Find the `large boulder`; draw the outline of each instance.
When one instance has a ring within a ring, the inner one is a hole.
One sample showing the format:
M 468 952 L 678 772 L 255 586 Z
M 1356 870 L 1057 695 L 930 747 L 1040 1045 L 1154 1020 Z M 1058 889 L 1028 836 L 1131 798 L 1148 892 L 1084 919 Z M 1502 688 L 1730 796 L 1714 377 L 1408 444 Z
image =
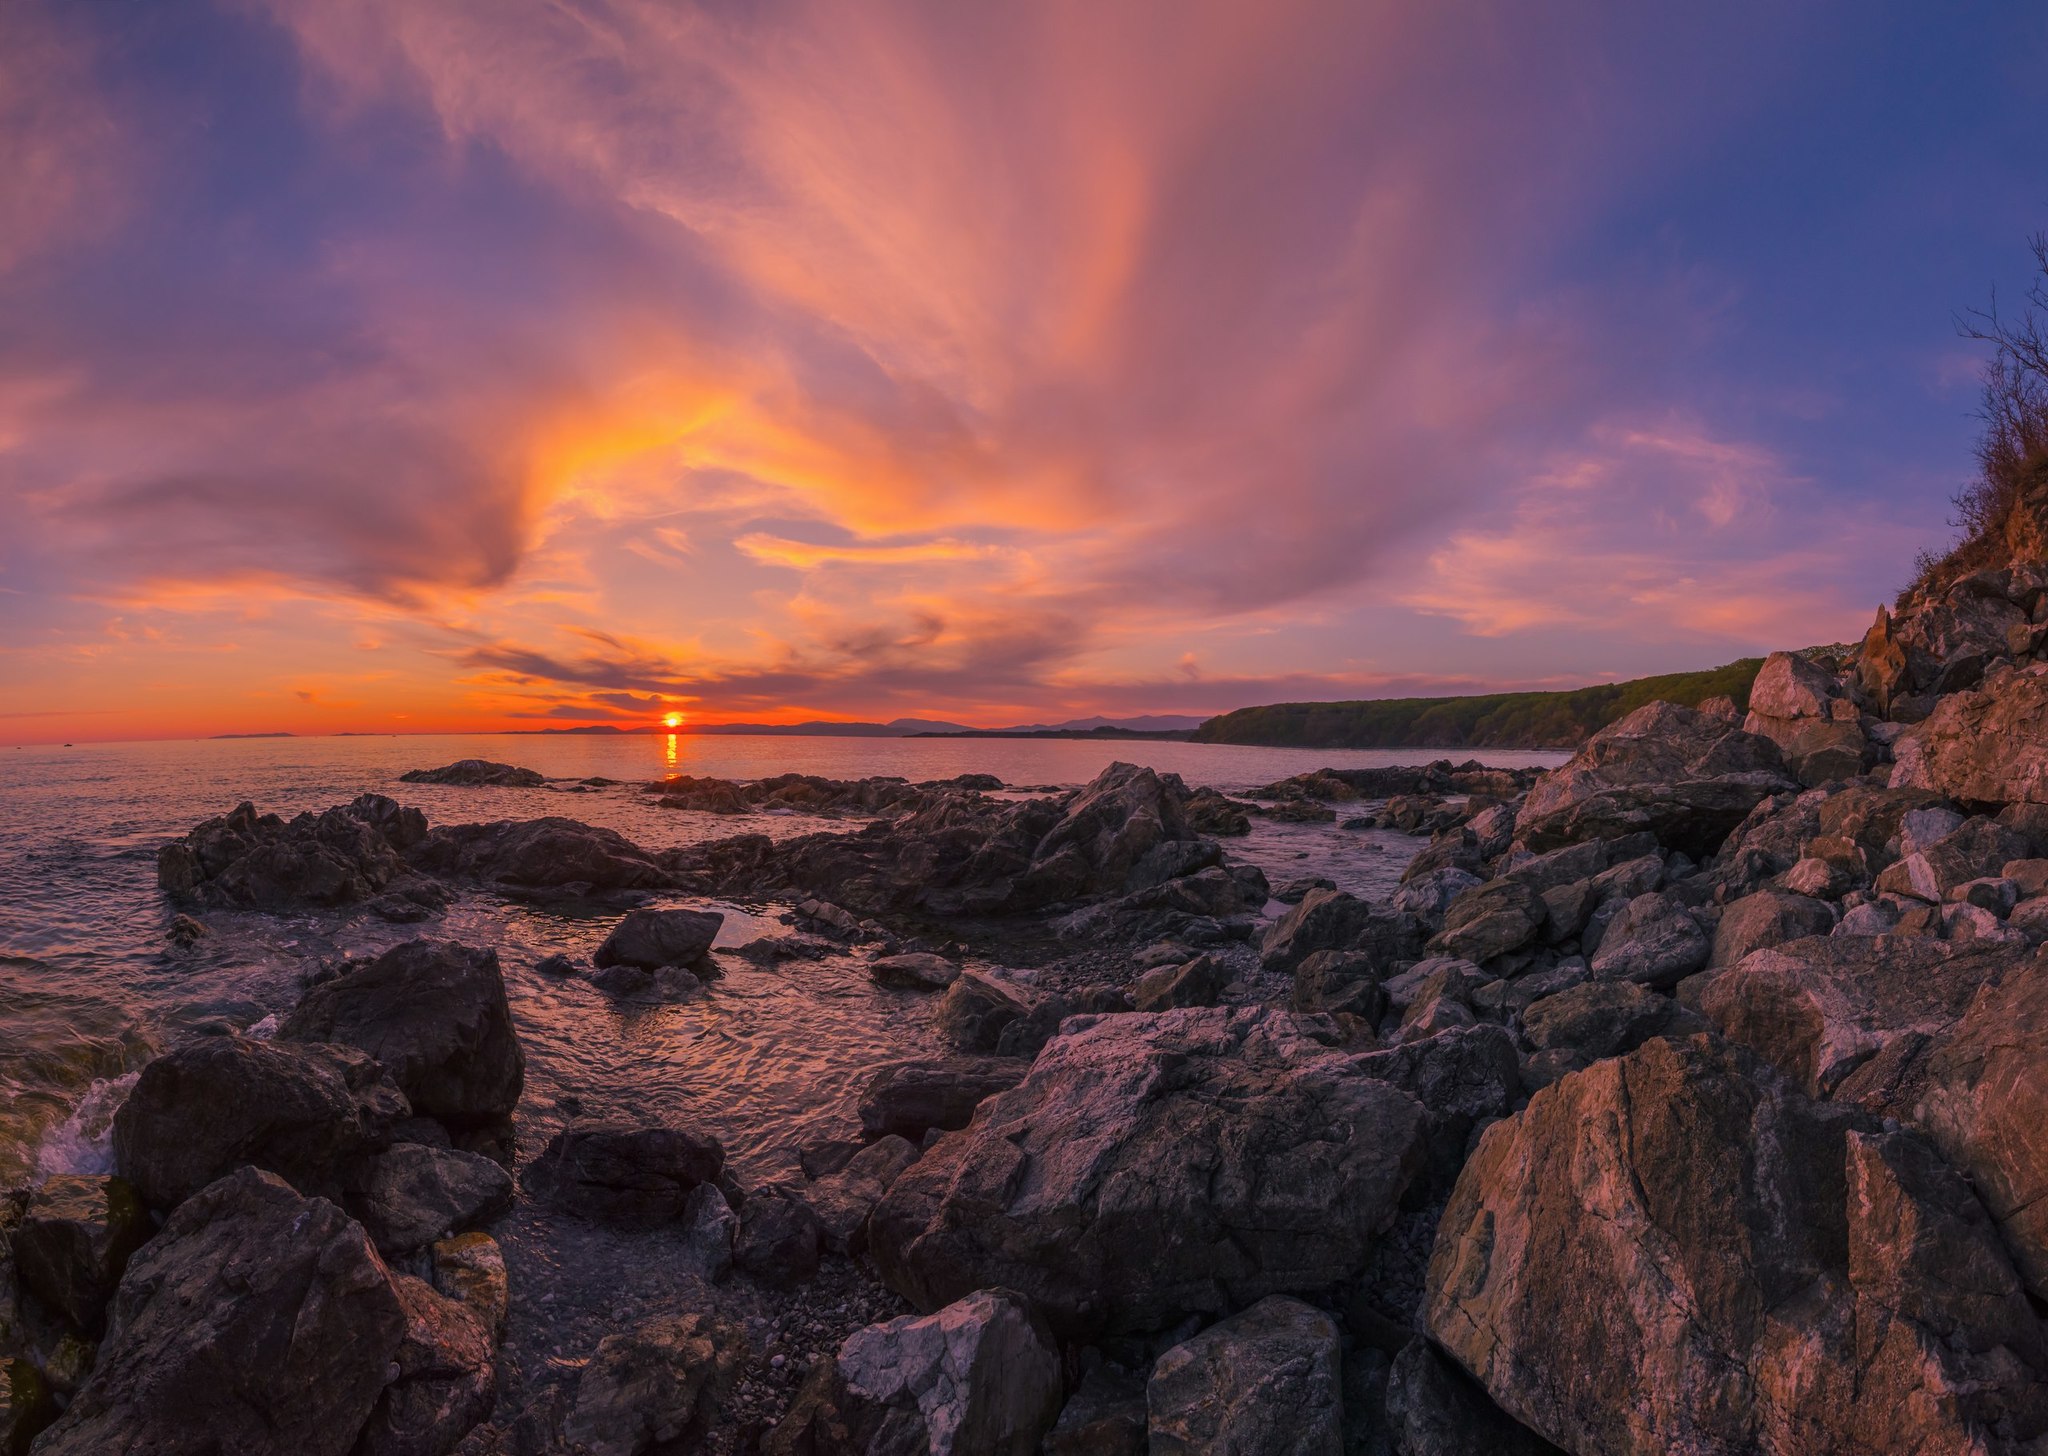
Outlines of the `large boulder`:
M 232 1035 L 201 1038 L 155 1059 L 145 1067 L 113 1120 L 112 1140 L 116 1168 L 152 1207 L 171 1208 L 237 1166 L 251 1165 L 274 1172 L 305 1192 L 337 1192 L 350 1162 L 389 1143 L 392 1128 L 409 1113 L 406 1099 L 382 1068 L 365 1053 L 353 1047 L 269 1042 Z
M 1999 671 L 1988 677 L 1979 689 L 1942 696 L 1930 717 L 1903 732 L 1894 744 L 1895 763 L 1890 781 L 1893 788 L 1920 788 L 1975 804 L 2048 803 L 2048 677 L 2039 668 L 2027 671 Z
M 1321 950 L 1348 950 L 1362 937 L 1374 913 L 1369 903 L 1336 889 L 1317 888 L 1307 891 L 1297 905 L 1266 930 L 1261 945 L 1261 960 L 1266 970 L 1289 973 L 1303 960 Z
M 574 1122 L 557 1133 L 522 1174 L 523 1185 L 532 1196 L 556 1208 L 594 1221 L 644 1229 L 669 1222 L 682 1214 L 692 1189 L 717 1179 L 724 1166 L 724 1152 L 717 1139 L 678 1128 L 611 1121 Z
M 701 1311 L 654 1318 L 601 1340 L 579 1379 L 574 1403 L 564 1422 L 563 1434 L 589 1456 L 641 1456 L 687 1443 L 691 1450 L 713 1421 L 747 1353 L 744 1333 L 736 1326 Z
M 342 1043 L 365 1051 L 389 1072 L 417 1113 L 458 1128 L 489 1124 L 511 1115 L 524 1085 L 524 1057 L 512 1023 L 504 982 L 495 950 L 477 950 L 452 942 L 417 940 L 399 946 L 308 990 L 280 1028 L 280 1037 L 289 1041 Z
M 856 1331 L 813 1373 L 784 1422 L 764 1442 L 765 1456 L 867 1456 L 871 1453 L 927 1453 L 931 1456 L 1035 1456 L 1061 1410 L 1060 1360 L 1050 1336 L 1022 1298 L 1004 1289 L 979 1290 L 927 1316 L 905 1316 Z
M 666 966 L 690 966 L 708 953 L 725 918 L 721 912 L 671 908 L 633 910 L 615 927 L 593 955 L 593 962 L 599 969 L 622 964 L 651 970 Z
M 328 1201 L 302 1197 L 271 1174 L 244 1167 L 185 1201 L 129 1264 L 109 1314 L 109 1329 L 90 1379 L 35 1447 L 38 1456 L 348 1456 L 385 1389 L 408 1326 L 406 1306 L 361 1227 Z
M 1744 731 L 1774 740 L 1802 784 L 1817 785 L 1860 775 L 1872 752 L 1861 725 L 1861 712 L 1839 679 L 1811 659 L 1791 652 L 1776 652 L 1767 658 L 1752 685 Z
M 1561 1080 L 1484 1135 L 1445 1209 L 1427 1279 L 1428 1332 L 1510 1414 L 1569 1451 L 1606 1453 L 1879 1451 L 1974 1452 L 2020 1444 L 2048 1433 L 2048 1347 L 1994 1226 L 1967 1187 L 1920 1141 L 1788 1089 L 1740 1051 L 1707 1037 L 1657 1041 Z
M 864 1134 L 872 1139 L 892 1135 L 920 1142 L 931 1129 L 950 1131 L 966 1127 L 974 1112 L 987 1098 L 1015 1086 L 1027 1072 L 1031 1063 L 1017 1057 L 955 1056 L 939 1059 L 893 1063 L 876 1070 L 862 1091 L 857 1109 Z
M 1428 945 L 1432 955 L 1461 958 L 1478 964 L 1521 949 L 1537 941 L 1548 920 L 1548 910 L 1542 895 L 1528 883 L 1514 879 L 1499 879 L 1462 895 L 1448 907 L 1441 930 Z
M 1023 1083 L 985 1103 L 968 1129 L 942 1139 L 897 1181 L 869 1218 L 869 1244 L 885 1281 L 924 1310 L 939 1307 L 975 1289 L 998 1284 L 1024 1292 L 1060 1329 L 1159 1329 L 1190 1313 L 1222 1313 L 1270 1293 L 1322 1288 L 1361 1270 L 1423 1159 L 1427 1114 L 1414 1098 L 1383 1081 L 1361 1076 L 1330 1048 L 1340 1034 L 1329 1020 L 1263 1009 L 1205 1008 L 1073 1019 L 1041 1053 Z
M 1726 720 L 1664 702 L 1650 703 L 1595 734 L 1566 764 L 1542 778 L 1530 792 L 1517 818 L 1517 835 L 1531 850 L 1540 851 L 1579 841 L 1649 831 L 1666 845 L 1698 858 L 1710 853 L 1765 797 L 1798 788 L 1773 741 L 1738 729 Z
M 934 1025 L 946 1041 L 963 1053 L 1000 1053 L 1006 1056 L 1031 1056 L 1057 1028 L 1069 1009 L 1067 1001 L 1056 993 L 1045 992 L 1005 975 L 964 970 L 937 1000 L 933 1015 Z
M 1185 820 L 1186 792 L 1179 780 L 1136 765 L 1115 762 L 1068 802 L 1062 817 L 1035 847 L 1028 876 L 1059 882 L 1069 860 L 1081 867 L 1085 884 L 1090 890 L 1141 889 L 1147 877 L 1139 867 L 1163 844 L 1197 839 Z
M 1148 1427 L 1152 1456 L 1339 1456 L 1343 1449 L 1339 1331 L 1330 1316 L 1295 1299 L 1275 1294 L 1168 1350 L 1158 1358 L 1147 1386 Z

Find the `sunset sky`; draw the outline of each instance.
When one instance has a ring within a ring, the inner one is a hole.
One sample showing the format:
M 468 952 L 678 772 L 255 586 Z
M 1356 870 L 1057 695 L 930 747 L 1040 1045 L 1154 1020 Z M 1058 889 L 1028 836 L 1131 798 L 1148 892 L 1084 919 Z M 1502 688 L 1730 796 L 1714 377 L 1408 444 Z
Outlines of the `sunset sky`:
M 669 0 L 0 0 L 0 742 L 628 721 L 933 716 L 990 724 L 1106 713 L 1204 713 L 1256 702 L 1584 684 L 1859 635 L 1943 524 L 1968 465 L 1979 350 L 1956 337 L 1954 312 L 2024 284 L 2027 235 L 2048 224 L 2048 10 L 2036 5 L 1151 3 L 673 3 Z

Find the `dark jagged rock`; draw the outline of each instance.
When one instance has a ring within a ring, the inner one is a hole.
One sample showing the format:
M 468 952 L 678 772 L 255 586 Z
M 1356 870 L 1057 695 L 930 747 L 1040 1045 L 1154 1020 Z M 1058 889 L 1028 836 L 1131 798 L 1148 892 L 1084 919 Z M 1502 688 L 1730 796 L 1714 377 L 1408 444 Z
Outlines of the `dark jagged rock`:
M 1339 890 L 1312 890 L 1295 907 L 1268 929 L 1261 943 L 1261 964 L 1269 971 L 1290 973 L 1313 953 L 1325 950 L 1356 951 L 1373 955 L 1388 964 L 1397 959 L 1413 959 L 1421 938 L 1421 925 L 1411 917 L 1377 915 L 1368 903 Z
M 871 1138 L 894 1135 L 919 1143 L 931 1129 L 951 1131 L 966 1127 L 974 1112 L 987 1098 L 1016 1086 L 1029 1069 L 1029 1061 L 1013 1057 L 958 1056 L 935 1060 L 902 1062 L 880 1068 L 870 1079 L 859 1098 L 858 1113 L 864 1133 Z
M 724 1166 L 724 1151 L 715 1138 L 667 1126 L 639 1126 L 616 1122 L 580 1122 L 560 1130 L 524 1172 L 521 1180 L 528 1193 L 556 1208 L 596 1221 L 630 1227 L 655 1227 L 681 1215 L 690 1191 L 700 1184 L 716 1180 Z
M 56 1174 L 34 1189 L 11 1235 L 13 1259 L 23 1285 L 83 1333 L 95 1333 L 130 1257 L 154 1232 L 147 1210 L 135 1189 L 122 1178 Z
M 396 1373 L 383 1390 L 350 1456 L 448 1456 L 490 1412 L 498 1392 L 494 1345 L 488 1325 L 478 1313 L 413 1276 L 395 1275 L 391 1281 L 406 1319 L 405 1332 L 391 1361 Z
M 1657 1041 L 1563 1079 L 1483 1136 L 1444 1213 L 1428 1276 L 1428 1331 L 1513 1416 L 1569 1451 L 1976 1451 L 2048 1432 L 2048 1349 L 1993 1225 L 1964 1184 L 1919 1141 L 1785 1088 L 1732 1048 L 1701 1038 Z
M 1501 878 L 1462 895 L 1450 905 L 1443 918 L 1443 928 L 1428 944 L 1432 955 L 1455 957 L 1481 964 L 1525 948 L 1537 940 L 1547 923 L 1548 912 L 1543 898 L 1525 882 Z
M 1025 1056 L 1033 1055 L 1056 1030 L 1069 1009 L 1064 998 L 1000 976 L 969 971 L 961 973 L 938 1000 L 933 1022 L 947 1041 L 962 1052 Z
M 366 1054 L 352 1047 L 260 1042 L 236 1035 L 203 1038 L 150 1061 L 113 1120 L 115 1167 L 152 1207 L 171 1208 L 238 1166 L 248 1164 L 273 1172 L 306 1192 L 337 1192 L 342 1169 L 354 1158 L 389 1144 L 392 1127 L 410 1112 L 405 1098 L 382 1068 Z
M 379 795 L 365 794 L 347 806 L 285 820 L 273 814 L 259 815 L 247 801 L 227 815 L 207 821 L 158 851 L 159 886 L 174 897 L 227 908 L 250 909 L 332 908 L 371 900 L 405 877 L 408 868 L 400 852 L 426 831 L 424 817 Z
M 477 881 L 519 893 L 642 890 L 669 888 L 673 877 L 649 854 L 615 832 L 555 815 L 532 820 L 449 826 L 434 829 L 407 858 L 421 872 L 447 879 Z
M 713 1421 L 747 1353 L 745 1334 L 736 1326 L 707 1313 L 694 1311 L 654 1318 L 602 1340 L 580 1376 L 573 1405 L 564 1421 L 564 1435 L 589 1456 L 634 1456 L 680 1448 L 693 1450 Z
M 1599 980 L 1627 980 L 1665 991 L 1707 966 L 1712 950 L 1711 940 L 1682 899 L 1670 892 L 1640 895 L 1630 900 L 1605 927 L 1591 961 L 1592 975 Z
M 400 782 L 466 787 L 540 787 L 546 783 L 545 777 L 536 771 L 481 759 L 463 759 L 437 769 L 412 770 L 400 775 Z
M 927 1316 L 906 1316 L 856 1331 L 841 1344 L 834 1358 L 820 1363 L 785 1420 L 763 1444 L 764 1456 L 868 1456 L 874 1452 L 945 1456 L 1037 1456 L 1041 1441 L 1060 1413 L 1060 1360 L 1049 1334 L 1020 1297 L 1004 1289 L 979 1290 Z
M 417 1113 L 461 1129 L 509 1117 L 524 1086 L 524 1057 L 513 1027 L 505 988 L 496 953 L 449 942 L 419 941 L 405 943 L 308 990 L 280 1029 L 280 1036 L 293 1041 L 342 1043 L 362 1049 L 388 1070 Z
M 1274 1294 L 1167 1351 L 1157 1360 L 1146 1389 L 1150 1448 L 1158 1456 L 1204 1456 L 1217 1452 L 1265 1452 L 1288 1456 L 1339 1456 L 1343 1449 L 1339 1332 L 1331 1317 L 1296 1299 Z
M 1324 950 L 1309 955 L 1295 968 L 1289 1007 L 1298 1012 L 1350 1013 L 1369 1023 L 1377 1023 L 1386 1010 L 1386 996 L 1380 985 L 1388 969 L 1370 955 L 1345 951 Z
M 1065 1330 L 1162 1328 L 1190 1313 L 1220 1313 L 1270 1293 L 1316 1289 L 1358 1272 L 1421 1163 L 1426 1115 L 1415 1099 L 1385 1082 L 1355 1074 L 1331 1048 L 1338 1029 L 1327 1020 L 1272 1011 L 1216 1008 L 1076 1019 L 1042 1051 L 1022 1084 L 986 1102 L 968 1129 L 941 1139 L 897 1181 L 869 1219 L 870 1248 L 886 1282 L 927 1311 L 990 1284 L 1017 1289 Z
M 1517 834 L 1530 849 L 1538 851 L 1592 838 L 1612 838 L 1640 831 L 1652 832 L 1660 842 L 1698 858 L 1710 853 L 1767 796 L 1796 789 L 1775 743 L 1719 719 L 1667 703 L 1649 703 L 1594 735 L 1567 764 L 1543 777 L 1530 792 L 1517 819 Z
M 593 964 L 600 968 L 624 965 L 651 970 L 667 966 L 690 966 L 701 959 L 709 950 L 724 920 L 723 913 L 674 908 L 636 910 L 628 914 L 611 932 L 593 955 Z
M 1397 1456 L 1560 1456 L 1558 1449 L 1502 1412 L 1462 1370 L 1445 1358 L 1425 1339 L 1412 1340 L 1394 1359 L 1388 1379 L 1385 1401 L 1386 1424 Z
M 37 1456 L 212 1456 L 216 1453 L 292 1452 L 296 1456 L 349 1456 L 385 1387 L 409 1325 L 404 1303 L 362 1229 L 329 1202 L 301 1197 L 275 1176 L 245 1168 L 218 1181 L 179 1206 L 160 1233 L 131 1259 L 109 1314 L 109 1329 L 91 1378 L 36 1446 Z
M 513 1192 L 511 1176 L 488 1157 L 455 1149 L 400 1143 L 368 1159 L 356 1176 L 345 1206 L 362 1222 L 381 1252 L 392 1257 L 412 1252 L 453 1233 L 466 1231 L 500 1216 L 511 1207 Z
M 813 1180 L 796 1191 L 817 1217 L 825 1247 L 838 1254 L 859 1254 L 865 1247 L 865 1223 L 870 1212 L 903 1170 L 918 1160 L 919 1148 L 902 1136 L 888 1135 L 862 1149 L 840 1168 Z
M 758 1280 L 775 1288 L 792 1288 L 817 1274 L 825 1232 L 817 1215 L 805 1200 L 786 1188 L 772 1187 L 751 1193 L 742 1209 L 741 1226 L 734 1245 L 734 1263 Z
M 1169 1010 L 1181 1007 L 1215 1005 L 1230 977 L 1224 966 L 1213 956 L 1198 956 L 1182 965 L 1156 968 L 1138 979 L 1132 989 L 1132 999 L 1136 1010 L 1146 1012 Z

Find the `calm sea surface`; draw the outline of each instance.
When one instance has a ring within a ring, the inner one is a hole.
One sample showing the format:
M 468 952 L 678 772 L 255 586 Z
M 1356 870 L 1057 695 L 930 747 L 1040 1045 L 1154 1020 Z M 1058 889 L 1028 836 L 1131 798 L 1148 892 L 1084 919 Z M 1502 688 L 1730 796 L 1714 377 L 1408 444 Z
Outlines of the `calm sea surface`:
M 294 916 L 207 912 L 210 935 L 193 950 L 173 950 L 163 938 L 173 912 L 154 885 L 156 847 L 243 800 L 290 817 L 377 790 L 423 809 L 433 824 L 561 814 L 611 828 L 654 850 L 745 832 L 781 835 L 857 828 L 860 822 L 765 814 L 726 816 L 658 809 L 638 784 L 674 772 L 743 779 L 794 771 L 839 778 L 892 775 L 919 781 L 990 772 L 1013 786 L 1076 786 L 1118 758 L 1234 792 L 1327 764 L 1351 767 L 1427 761 L 1432 752 L 1286 750 L 1155 742 L 642 736 L 605 738 L 482 735 L 238 740 L 0 749 L 0 1186 L 33 1173 L 104 1168 L 107 1122 L 141 1062 L 181 1035 L 224 1025 L 257 1028 L 295 1002 L 303 973 L 336 954 L 374 951 L 418 934 L 497 947 L 530 1063 L 522 1145 L 576 1106 L 672 1116 L 718 1132 L 745 1172 L 775 1169 L 801 1141 L 850 1133 L 854 1089 L 873 1064 L 928 1048 L 925 1002 L 871 985 L 857 957 L 761 968 L 734 956 L 707 996 L 682 1006 L 615 1006 L 585 984 L 535 975 L 532 962 L 556 950 L 586 957 L 617 917 L 586 919 L 473 894 L 422 926 L 396 927 L 350 912 Z M 1231 853 L 1264 867 L 1276 883 L 1312 872 L 1374 897 L 1388 893 L 1416 843 L 1396 834 L 1260 824 Z M 627 784 L 596 791 L 461 789 L 398 783 L 400 773 L 470 756 L 515 763 L 565 781 L 601 775 Z M 781 930 L 780 907 L 723 905 L 726 948 Z M 1502 766 L 1557 764 L 1562 754 L 1493 751 L 1468 755 Z

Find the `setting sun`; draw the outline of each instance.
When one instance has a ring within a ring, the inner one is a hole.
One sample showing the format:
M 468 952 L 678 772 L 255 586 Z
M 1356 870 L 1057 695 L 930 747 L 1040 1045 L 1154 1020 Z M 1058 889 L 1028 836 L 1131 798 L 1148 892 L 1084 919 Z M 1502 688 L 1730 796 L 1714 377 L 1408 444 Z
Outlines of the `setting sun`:
M 672 730 L 679 728 L 684 721 L 683 714 L 676 712 L 667 713 L 663 720 L 665 726 Z

